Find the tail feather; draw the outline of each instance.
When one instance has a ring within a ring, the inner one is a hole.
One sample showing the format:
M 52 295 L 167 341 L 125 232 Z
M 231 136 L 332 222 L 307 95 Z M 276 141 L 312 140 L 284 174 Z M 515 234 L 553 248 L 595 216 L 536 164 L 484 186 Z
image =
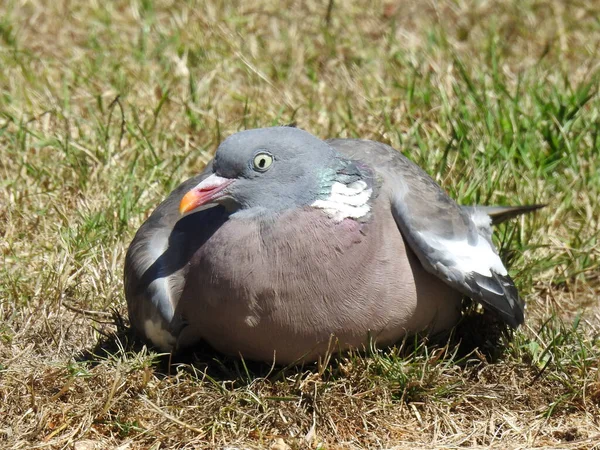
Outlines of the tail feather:
M 487 214 L 491 219 L 491 224 L 496 225 L 513 218 L 519 215 L 535 211 L 548 205 L 544 204 L 535 204 L 533 205 L 509 206 L 463 206 L 462 208 L 471 215 L 475 212 Z

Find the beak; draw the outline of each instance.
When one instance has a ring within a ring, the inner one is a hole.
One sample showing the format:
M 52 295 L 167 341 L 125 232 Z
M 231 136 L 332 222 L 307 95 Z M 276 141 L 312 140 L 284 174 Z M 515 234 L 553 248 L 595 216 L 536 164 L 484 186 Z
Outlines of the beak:
M 220 177 L 215 174 L 212 174 L 192 189 L 185 194 L 180 203 L 179 210 L 182 215 L 198 207 L 214 201 L 224 196 L 223 190 L 232 183 L 234 179 Z

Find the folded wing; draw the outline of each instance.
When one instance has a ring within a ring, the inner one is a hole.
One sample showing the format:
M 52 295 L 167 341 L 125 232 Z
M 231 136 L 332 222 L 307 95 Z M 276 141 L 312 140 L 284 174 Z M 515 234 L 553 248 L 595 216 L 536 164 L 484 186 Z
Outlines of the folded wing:
M 415 164 L 387 145 L 371 141 L 353 140 L 332 140 L 328 143 L 342 153 L 370 164 L 381 177 L 382 191 L 390 195 L 391 211 L 404 238 L 426 269 L 459 291 L 493 310 L 510 326 L 515 327 L 524 322 L 523 305 L 514 284 L 491 241 L 489 232 L 490 220 L 487 227 L 477 223 L 477 219 L 451 199 L 430 176 Z

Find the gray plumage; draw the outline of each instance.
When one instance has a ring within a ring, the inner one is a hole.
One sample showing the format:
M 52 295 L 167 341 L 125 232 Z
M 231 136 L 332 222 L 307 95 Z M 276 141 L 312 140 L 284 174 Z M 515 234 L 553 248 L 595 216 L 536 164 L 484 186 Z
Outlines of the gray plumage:
M 523 304 L 491 241 L 492 210 L 457 205 L 425 172 L 390 146 L 371 141 L 336 139 L 324 141 L 296 128 L 280 127 L 240 132 L 223 141 L 214 159 L 201 174 L 183 183 L 160 205 L 138 231 L 128 251 L 125 264 L 125 290 L 132 327 L 163 350 L 188 347 L 204 339 L 220 351 L 249 358 L 284 363 L 315 359 L 327 350 L 334 334 L 338 349 L 363 346 L 370 337 L 385 346 L 407 334 L 427 330 L 434 333 L 450 329 L 459 319 L 462 294 L 467 295 L 498 313 L 513 328 L 523 322 Z M 516 210 L 495 210 L 496 217 L 514 214 Z M 189 213 L 181 217 L 180 206 Z
M 462 208 L 468 215 L 472 216 L 477 214 L 489 217 L 492 225 L 497 225 L 503 222 L 523 214 L 535 211 L 546 206 L 545 204 L 535 204 L 533 205 L 505 206 L 462 206 Z

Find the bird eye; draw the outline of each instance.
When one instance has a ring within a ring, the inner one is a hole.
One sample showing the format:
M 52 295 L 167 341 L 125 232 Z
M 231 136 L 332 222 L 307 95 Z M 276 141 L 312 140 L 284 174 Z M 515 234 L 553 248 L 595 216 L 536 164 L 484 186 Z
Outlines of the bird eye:
M 254 158 L 253 163 L 254 170 L 261 172 L 268 170 L 271 165 L 273 161 L 273 156 L 268 153 L 262 152 L 257 154 L 256 154 Z

